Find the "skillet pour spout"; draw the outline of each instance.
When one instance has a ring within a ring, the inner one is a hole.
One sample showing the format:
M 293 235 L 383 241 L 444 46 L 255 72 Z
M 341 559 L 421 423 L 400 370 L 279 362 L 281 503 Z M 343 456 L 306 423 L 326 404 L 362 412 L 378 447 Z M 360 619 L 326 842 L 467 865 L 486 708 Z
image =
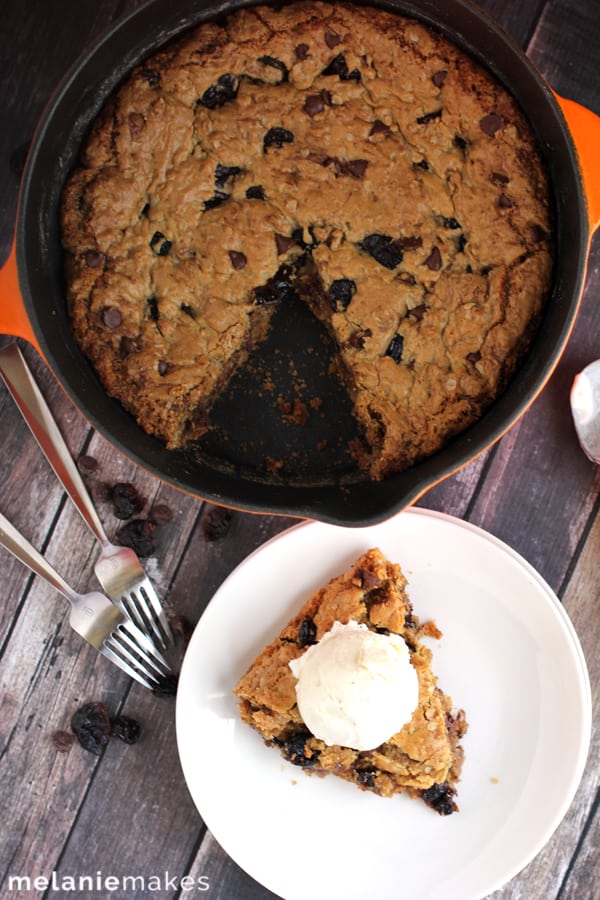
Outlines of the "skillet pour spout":
M 103 35 L 81 58 L 58 87 L 37 128 L 22 179 L 13 252 L 0 275 L 0 330 L 26 339 L 36 347 L 70 397 L 94 427 L 132 461 L 177 488 L 207 501 L 248 511 L 311 518 L 345 526 L 364 526 L 385 520 L 490 447 L 518 420 L 542 389 L 558 361 L 572 329 L 583 290 L 591 235 L 600 222 L 600 179 L 592 156 L 600 142 L 600 118 L 573 102 L 557 98 L 529 60 L 497 24 L 465 0 L 397 0 L 380 4 L 384 9 L 424 21 L 478 60 L 514 95 L 535 130 L 549 175 L 555 208 L 556 250 L 552 292 L 541 325 L 528 355 L 502 395 L 479 420 L 438 453 L 407 470 L 382 481 L 365 481 L 349 472 L 343 450 L 351 438 L 343 432 L 339 438 L 340 458 L 324 481 L 313 471 L 306 483 L 293 484 L 264 473 L 258 479 L 249 467 L 216 465 L 206 454 L 167 450 L 159 441 L 142 431 L 124 409 L 107 395 L 73 338 L 66 306 L 59 215 L 61 194 L 67 176 L 76 163 L 83 138 L 108 95 L 140 60 L 188 27 L 251 4 L 230 2 L 215 4 L 193 0 L 177 0 L 172 4 L 149 0 Z

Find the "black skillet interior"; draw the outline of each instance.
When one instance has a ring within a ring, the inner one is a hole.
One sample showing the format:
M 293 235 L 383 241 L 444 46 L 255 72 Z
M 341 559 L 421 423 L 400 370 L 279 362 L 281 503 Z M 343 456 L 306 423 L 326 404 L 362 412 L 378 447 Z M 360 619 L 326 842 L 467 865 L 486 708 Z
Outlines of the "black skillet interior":
M 557 210 L 558 248 L 553 297 L 532 351 L 505 393 L 480 421 L 432 458 L 381 483 L 368 482 L 356 472 L 347 448 L 355 430 L 345 392 L 328 372 L 327 361 L 331 349 L 327 337 L 301 303 L 294 304 L 290 316 L 276 316 L 274 331 L 262 351 L 231 384 L 227 399 L 215 409 L 216 426 L 196 453 L 167 451 L 158 441 L 144 433 L 117 403 L 108 398 L 72 337 L 66 312 L 58 211 L 61 191 L 67 174 L 76 162 L 81 140 L 106 97 L 138 61 L 188 26 L 250 3 L 208 3 L 195 0 L 151 0 L 101 38 L 64 79 L 39 124 L 24 175 L 17 225 L 17 260 L 21 290 L 28 315 L 47 361 L 76 404 L 99 431 L 135 462 L 178 488 L 217 503 L 253 511 L 304 516 L 343 525 L 361 526 L 384 520 L 489 446 L 515 421 L 543 386 L 568 337 L 583 285 L 589 234 L 581 179 L 571 139 L 553 94 L 520 51 L 493 22 L 464 0 L 400 0 L 380 5 L 431 24 L 489 68 L 516 95 L 538 134 L 551 177 Z M 317 409 L 309 401 L 317 396 L 324 401 Z

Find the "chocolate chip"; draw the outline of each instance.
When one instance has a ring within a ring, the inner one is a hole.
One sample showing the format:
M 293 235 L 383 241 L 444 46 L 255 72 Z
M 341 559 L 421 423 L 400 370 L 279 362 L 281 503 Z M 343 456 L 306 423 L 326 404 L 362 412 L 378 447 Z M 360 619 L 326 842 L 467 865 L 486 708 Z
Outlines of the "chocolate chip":
M 401 246 L 389 236 L 377 233 L 368 235 L 359 243 L 359 247 L 368 253 L 379 263 L 390 270 L 399 265 L 403 258 L 403 250 Z
M 480 361 L 482 357 L 480 351 L 474 351 L 476 352 L 471 352 L 466 355 L 466 358 L 470 363 L 475 364 Z
M 514 204 L 510 197 L 506 193 L 501 193 L 498 199 L 498 206 L 505 209 L 512 208 Z
M 246 191 L 246 198 L 249 199 L 266 200 L 265 192 L 262 185 L 255 185 L 250 187 Z
M 152 522 L 158 526 L 163 526 L 171 522 L 174 516 L 173 510 L 167 504 L 158 504 L 153 506 L 149 514 L 149 517 Z
M 101 315 L 103 323 L 109 328 L 112 329 L 118 328 L 122 322 L 122 316 L 120 310 L 115 307 L 105 307 L 102 311 Z
M 442 221 L 443 227 L 452 230 L 460 229 L 461 226 L 457 219 L 453 217 L 442 217 Z
M 164 234 L 157 230 L 153 235 L 149 243 L 149 245 L 157 256 L 165 256 L 169 254 L 172 246 L 172 242 L 166 239 Z
M 436 87 L 441 88 L 445 81 L 448 74 L 448 70 L 440 70 L 434 74 L 431 80 Z
M 57 730 L 52 735 L 52 743 L 56 750 L 60 752 L 68 752 L 73 744 L 75 739 L 75 734 L 62 730 Z
M 324 33 L 324 38 L 325 42 L 330 49 L 332 49 L 340 43 L 342 39 L 339 35 L 332 31 L 326 30 Z
M 384 355 L 392 358 L 395 363 L 400 363 L 402 358 L 404 340 L 402 335 L 396 333 L 391 340 L 386 350 Z
M 369 163 L 367 160 L 361 159 L 357 159 L 355 160 L 351 160 L 343 164 L 344 173 L 356 178 L 363 178 Z
M 138 340 L 125 335 L 121 339 L 119 347 L 119 355 L 121 359 L 125 359 L 134 353 L 139 352 L 140 347 L 139 346 Z
M 247 262 L 247 258 L 243 252 L 232 250 L 228 251 L 232 265 L 235 270 L 241 270 L 246 266 Z
M 328 296 L 332 309 L 336 312 L 344 311 L 349 305 L 356 291 L 356 285 L 353 280 L 345 278 L 334 280 L 329 289 Z
M 509 182 L 509 177 L 501 173 L 496 172 L 492 172 L 489 177 L 489 180 L 493 183 L 500 186 L 506 186 Z
M 297 242 L 293 236 L 290 237 L 276 233 L 275 234 L 275 241 L 278 255 L 281 255 L 287 252 L 293 247 L 297 246 Z
M 365 341 L 367 338 L 372 336 L 372 330 L 367 328 L 368 329 L 360 329 L 352 333 L 346 343 L 349 347 L 359 350 L 363 349 Z
M 468 146 L 468 142 L 463 136 L 456 134 L 453 141 L 456 147 L 465 152 Z
M 392 133 L 390 127 L 380 120 L 375 120 L 368 135 L 372 136 L 378 134 L 384 134 L 388 135 Z
M 288 82 L 289 78 L 289 73 L 286 65 L 276 57 L 266 55 L 260 57 L 258 61 L 263 64 L 278 69 L 281 73 L 281 78 L 280 83 Z
M 202 106 L 212 110 L 222 107 L 226 103 L 234 100 L 237 95 L 239 84 L 238 79 L 232 74 L 227 73 L 221 76 L 218 80 L 205 91 L 199 101 Z
M 147 302 L 149 310 L 150 319 L 156 322 L 159 318 L 159 314 L 158 301 L 156 296 L 151 296 L 153 297 L 148 298 Z
M 306 99 L 302 108 L 306 114 L 306 115 L 311 117 L 316 116 L 325 109 L 325 101 L 322 94 L 330 92 L 321 91 L 321 94 L 310 94 Z
M 145 127 L 145 120 L 143 115 L 137 112 L 133 112 L 128 115 L 128 124 L 131 140 L 136 142 L 141 135 Z
M 409 251 L 417 249 L 421 247 L 423 242 L 421 237 L 417 236 L 407 236 L 396 239 L 395 243 L 405 251 Z
M 501 117 L 495 113 L 491 113 L 481 119 L 479 123 L 482 130 L 489 136 L 494 136 L 497 131 L 502 127 L 504 123 Z
M 539 243 L 546 240 L 550 240 L 550 235 L 540 224 L 535 224 L 530 227 L 531 241 L 534 243 Z
M 295 49 L 295 55 L 298 60 L 303 61 L 307 59 L 309 50 L 309 45 L 305 43 L 300 43 L 302 44 L 297 45 Z
M 89 476 L 96 472 L 98 468 L 98 461 L 90 455 L 84 454 L 79 457 L 77 461 L 77 467 L 83 476 Z
M 338 76 L 343 81 L 354 81 L 359 82 L 361 79 L 360 71 L 356 69 L 349 71 L 346 59 L 343 54 L 339 54 L 331 60 L 324 70 L 322 70 L 321 75 L 326 76 Z
M 158 363 L 157 369 L 159 376 L 163 376 L 167 374 L 169 367 L 168 363 L 164 360 L 160 360 Z
M 416 119 L 417 124 L 428 124 L 440 118 L 443 110 L 439 109 L 425 114 L 421 116 Z
M 413 308 L 408 310 L 407 315 L 408 316 L 415 319 L 417 321 L 421 321 L 427 309 L 427 305 L 423 303 Z
M 85 263 L 88 268 L 98 268 L 102 266 L 104 262 L 105 258 L 104 254 L 98 250 L 89 249 L 84 252 L 84 259 Z
M 440 251 L 438 247 L 433 246 L 430 254 L 425 261 L 425 265 L 427 265 L 430 270 L 435 271 L 439 271 L 442 266 L 442 259 Z
M 275 127 L 268 130 L 263 139 L 263 151 L 266 152 L 271 147 L 281 148 L 284 144 L 294 142 L 294 136 L 292 132 L 282 127 Z
M 423 159 L 419 161 L 414 163 L 413 164 L 413 168 L 418 169 L 425 171 L 429 171 L 430 167 L 426 159 Z

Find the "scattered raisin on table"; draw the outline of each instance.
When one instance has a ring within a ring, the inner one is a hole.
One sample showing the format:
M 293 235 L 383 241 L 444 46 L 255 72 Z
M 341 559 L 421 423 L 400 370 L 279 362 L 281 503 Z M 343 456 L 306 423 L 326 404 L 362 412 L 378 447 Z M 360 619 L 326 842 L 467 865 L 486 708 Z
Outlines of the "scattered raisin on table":
M 63 730 L 57 730 L 52 735 L 52 742 L 56 750 L 60 752 L 67 752 L 73 744 L 75 738 L 74 733 Z
M 104 747 L 109 743 L 111 732 L 111 726 L 109 713 L 107 708 L 102 702 L 91 702 L 83 705 L 74 713 L 71 719 L 71 727 L 81 746 L 86 750 L 99 757 Z
M 215 506 L 207 512 L 202 521 L 202 533 L 206 541 L 216 541 L 224 538 L 228 533 L 233 517 L 232 511 L 224 507 Z
M 117 482 L 111 489 L 110 496 L 113 506 L 113 510 L 116 517 L 120 519 L 127 519 L 140 512 L 143 507 L 145 502 L 133 484 L 126 482 Z
M 137 518 L 129 521 L 118 531 L 115 537 L 115 542 L 121 546 L 128 547 L 142 557 L 146 557 L 151 556 L 154 552 L 156 547 L 154 537 L 155 524 L 151 521 Z
M 123 715 L 119 715 L 112 720 L 112 734 L 127 744 L 133 744 L 137 742 L 141 734 L 141 727 L 138 721 L 128 716 Z

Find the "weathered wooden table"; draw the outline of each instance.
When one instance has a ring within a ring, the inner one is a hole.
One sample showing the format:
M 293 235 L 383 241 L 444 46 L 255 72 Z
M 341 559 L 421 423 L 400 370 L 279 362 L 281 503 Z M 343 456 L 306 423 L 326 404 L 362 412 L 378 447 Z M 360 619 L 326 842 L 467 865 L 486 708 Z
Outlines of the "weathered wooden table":
M 0 822 L 0 896 L 57 896 L 79 875 L 171 876 L 153 896 L 176 897 L 186 893 L 180 879 L 191 875 L 214 899 L 243 900 L 273 896 L 231 861 L 207 831 L 188 794 L 179 764 L 175 739 L 173 699 L 160 699 L 134 683 L 91 650 L 67 627 L 62 599 L 2 550 L 0 554 L 1 691 Z M 585 293 L 577 325 L 555 374 L 525 417 L 492 450 L 426 494 L 419 503 L 477 524 L 508 543 L 537 569 L 562 600 L 578 632 L 587 657 L 595 700 L 600 688 L 600 521 L 598 495 L 600 472 L 579 450 L 569 413 L 568 394 L 575 373 L 600 354 L 600 243 L 593 244 Z M 97 482 L 132 481 L 150 506 L 164 504 L 174 512 L 173 521 L 157 530 L 152 569 L 171 610 L 195 623 L 223 578 L 256 547 L 293 523 L 289 519 L 234 513 L 228 532 L 216 540 L 207 540 L 204 528 L 211 506 L 180 494 L 138 469 L 93 431 L 67 398 L 32 348 L 21 344 L 76 459 L 86 453 L 98 461 Z M 139 4 L 134 0 L 28 0 L 3 0 L 0 30 L 0 258 L 5 260 L 11 242 L 23 152 L 49 94 L 69 65 L 113 21 Z M 81 590 L 91 586 L 96 549 L 90 535 L 62 492 L 2 384 L 0 388 L 0 509 Z M 480 0 L 525 49 L 556 91 L 600 113 L 600 9 L 594 0 Z M 599 735 L 596 727 L 585 774 L 570 810 L 547 846 L 528 867 L 496 896 L 539 900 L 600 897 Z M 113 739 L 100 759 L 75 746 L 61 753 L 53 741 L 54 732 L 67 728 L 72 712 L 85 700 L 103 700 L 114 714 L 123 712 L 143 722 L 143 739 L 131 748 Z M 106 502 L 98 507 L 110 535 L 119 525 Z M 148 896 L 149 892 L 105 888 L 93 896 Z M 50 878 L 55 877 L 46 890 L 33 888 L 35 877 Z

